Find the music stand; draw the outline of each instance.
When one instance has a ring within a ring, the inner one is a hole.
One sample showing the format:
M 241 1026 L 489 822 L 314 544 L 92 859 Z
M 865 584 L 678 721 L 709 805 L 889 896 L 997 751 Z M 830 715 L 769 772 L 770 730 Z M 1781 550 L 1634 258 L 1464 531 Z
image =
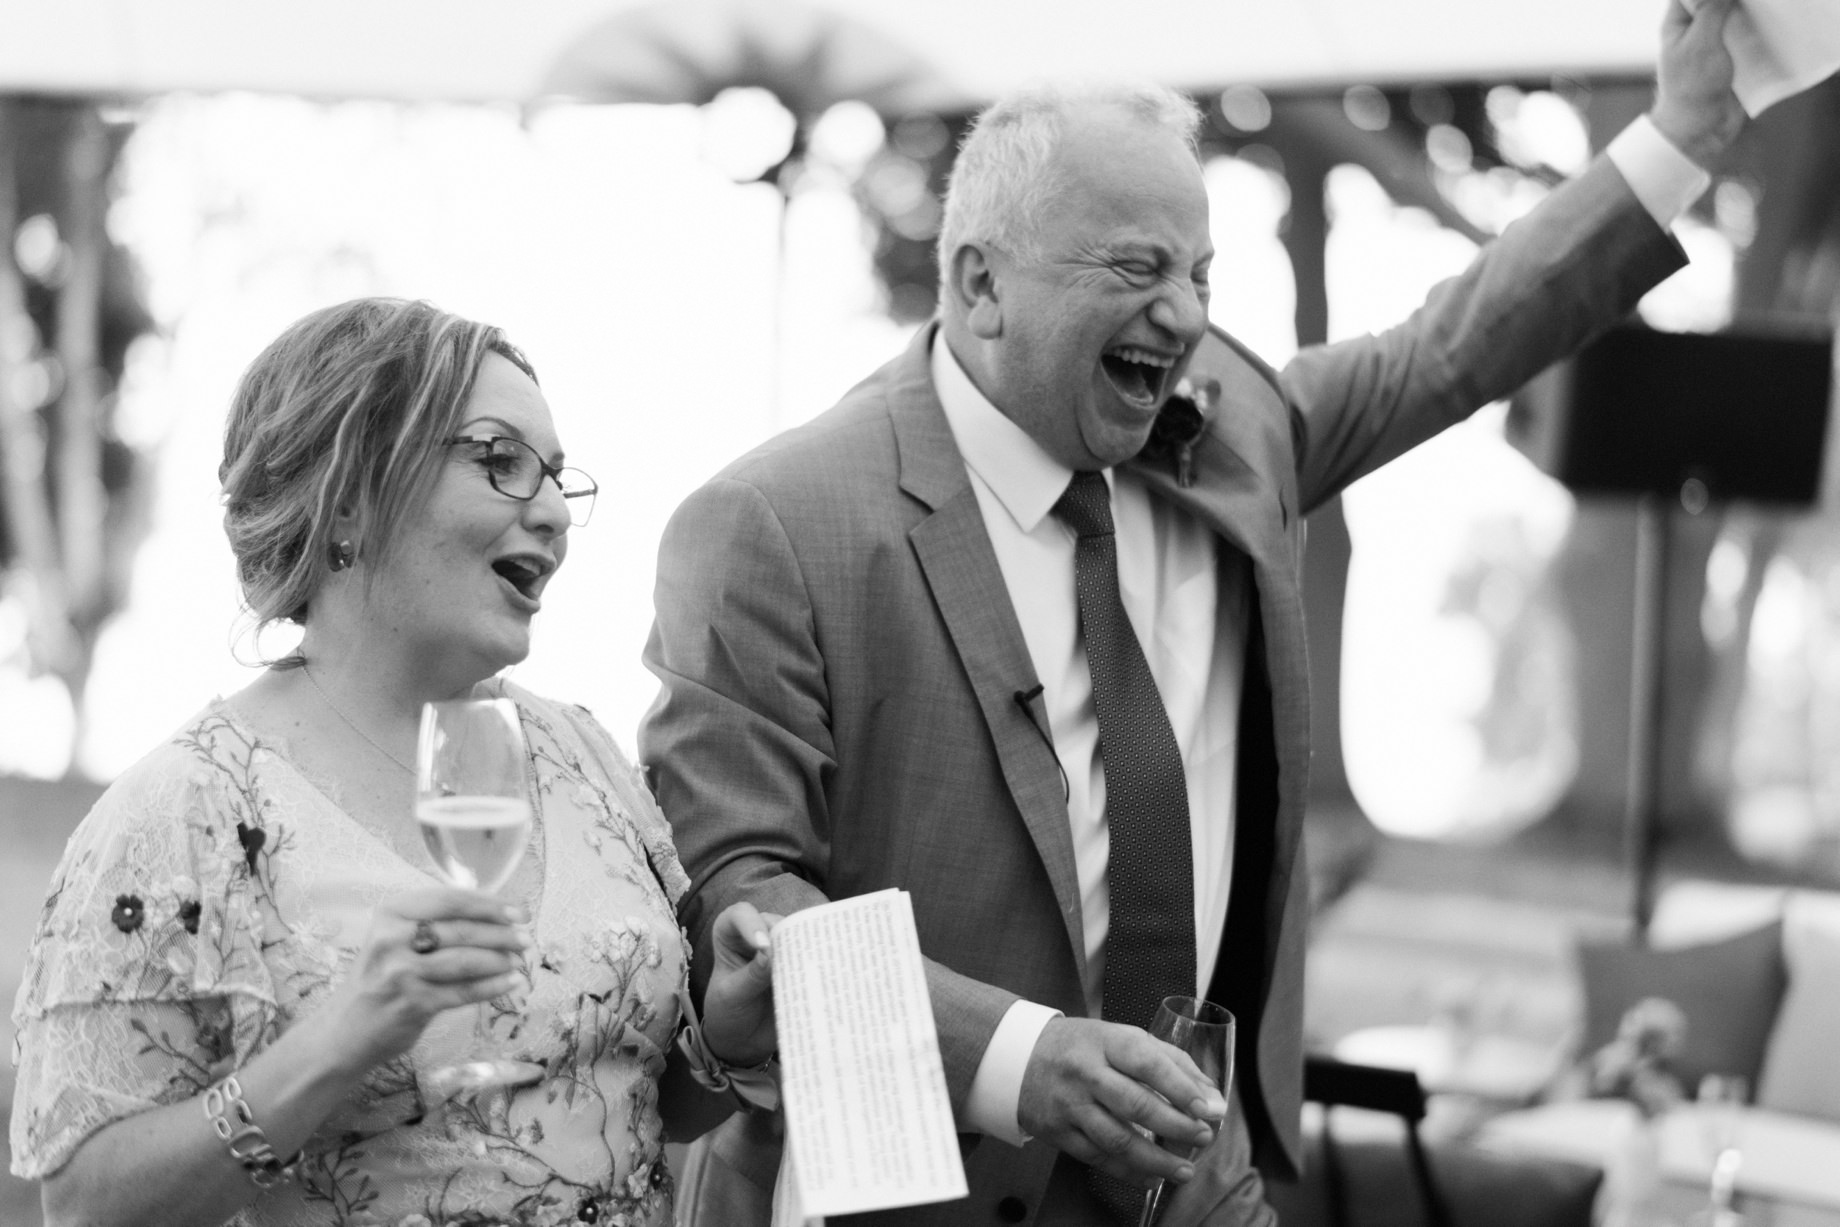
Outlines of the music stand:
M 1660 828 L 1658 798 L 1669 550 L 1677 507 L 1696 515 L 1711 504 L 1750 503 L 1786 510 L 1812 506 L 1819 493 L 1833 370 L 1831 334 L 1737 331 L 1715 334 L 1667 333 L 1623 324 L 1535 379 L 1516 397 L 1509 416 L 1509 439 L 1543 469 L 1580 496 L 1634 497 L 1637 516 L 1635 607 L 1633 617 L 1629 770 L 1627 777 L 1625 849 L 1630 868 L 1635 936 L 1645 938 L 1652 911 Z

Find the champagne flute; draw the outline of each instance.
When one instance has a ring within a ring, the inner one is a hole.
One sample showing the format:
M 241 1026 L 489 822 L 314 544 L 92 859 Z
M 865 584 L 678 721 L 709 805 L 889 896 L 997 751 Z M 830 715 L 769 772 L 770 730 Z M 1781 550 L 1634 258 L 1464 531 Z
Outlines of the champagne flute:
M 418 741 L 416 817 L 424 842 L 441 876 L 457 887 L 494 893 L 506 883 L 523 857 L 534 813 L 526 784 L 526 751 L 517 709 L 508 698 L 425 703 Z M 473 1048 L 466 1060 L 431 1071 L 430 1084 L 445 1098 L 471 1098 L 486 1090 L 528 1084 L 542 1077 L 541 1065 L 507 1059 L 495 1052 L 490 1033 L 490 1002 L 477 1005 Z
M 1214 1003 L 1187 996 L 1168 996 L 1163 999 L 1149 1030 L 1152 1036 L 1169 1043 L 1187 1054 L 1207 1079 L 1218 1088 L 1224 1097 L 1229 1093 L 1234 1071 L 1235 1020 L 1231 1012 Z M 1146 1194 L 1139 1227 L 1152 1227 L 1158 1213 L 1165 1182 L 1159 1180 Z M 1163 1140 L 1163 1147 L 1191 1159 L 1200 1147 Z
M 1709 1227 L 1735 1227 L 1743 1221 L 1733 1207 L 1737 1175 L 1742 1161 L 1739 1138 L 1743 1106 L 1749 1098 L 1748 1080 L 1740 1075 L 1709 1073 L 1702 1078 L 1697 1088 L 1696 1109 L 1703 1140 L 1712 1162 L 1709 1186 Z

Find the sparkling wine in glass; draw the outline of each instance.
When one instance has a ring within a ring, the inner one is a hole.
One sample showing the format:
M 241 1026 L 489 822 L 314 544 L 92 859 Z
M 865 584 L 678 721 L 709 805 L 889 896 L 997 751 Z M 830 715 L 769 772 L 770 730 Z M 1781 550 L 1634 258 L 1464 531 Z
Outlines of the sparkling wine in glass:
M 508 698 L 425 703 L 418 742 L 416 820 L 438 872 L 454 886 L 491 893 L 501 888 L 514 872 L 527 846 L 533 811 L 527 787 L 526 752 L 517 710 Z M 527 1084 L 541 1078 L 542 1066 L 506 1058 L 495 1051 L 490 1035 L 491 1003 L 477 1005 L 473 1048 L 466 1060 L 431 1071 L 430 1084 L 444 1097 L 471 1098 L 486 1090 Z
M 456 885 L 493 894 L 505 884 L 520 862 L 531 824 L 531 807 L 525 799 L 475 795 L 425 796 L 417 801 L 416 815 L 424 843 L 442 875 Z
M 1204 1076 L 1226 1097 L 1231 1087 L 1234 1067 L 1235 1019 L 1231 1012 L 1212 1002 L 1185 996 L 1164 997 L 1149 1030 L 1151 1035 L 1180 1049 L 1191 1058 Z M 1165 1182 L 1159 1180 L 1146 1194 L 1139 1227 L 1152 1227 L 1157 1217 Z M 1202 1147 L 1163 1139 L 1161 1145 L 1185 1158 L 1192 1158 Z

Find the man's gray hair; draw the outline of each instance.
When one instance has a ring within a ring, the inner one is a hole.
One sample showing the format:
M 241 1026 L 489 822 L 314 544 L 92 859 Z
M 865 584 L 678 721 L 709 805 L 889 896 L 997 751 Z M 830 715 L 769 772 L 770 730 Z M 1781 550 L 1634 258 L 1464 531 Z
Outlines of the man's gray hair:
M 1196 152 L 1201 112 L 1190 98 L 1158 84 L 1137 83 L 1072 86 L 1044 85 L 1008 94 L 980 113 L 961 146 L 949 182 L 938 249 L 941 277 L 948 276 L 952 253 L 966 242 L 988 243 L 1018 260 L 1039 260 L 1040 216 L 1059 186 L 1051 158 L 1063 129 L 1083 109 L 1116 108 L 1152 126 L 1169 130 Z

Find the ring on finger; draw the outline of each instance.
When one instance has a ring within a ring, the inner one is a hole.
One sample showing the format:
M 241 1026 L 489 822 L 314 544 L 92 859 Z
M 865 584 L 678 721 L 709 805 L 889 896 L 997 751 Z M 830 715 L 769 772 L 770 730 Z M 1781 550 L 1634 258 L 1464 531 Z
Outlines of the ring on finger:
M 413 933 L 408 943 L 409 948 L 417 954 L 429 954 L 440 948 L 441 943 L 432 923 L 428 920 L 424 919 L 416 922 Z

